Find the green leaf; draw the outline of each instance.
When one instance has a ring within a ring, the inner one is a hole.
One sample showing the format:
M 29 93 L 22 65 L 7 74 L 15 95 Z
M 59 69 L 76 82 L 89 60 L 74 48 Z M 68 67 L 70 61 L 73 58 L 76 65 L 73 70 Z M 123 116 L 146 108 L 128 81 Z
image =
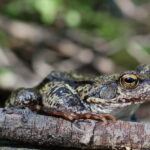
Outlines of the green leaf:
M 52 23 L 54 20 L 56 16 L 58 10 L 59 4 L 61 1 L 59 0 L 36 0 L 34 1 L 35 3 L 35 7 L 39 12 L 41 16 L 41 20 L 42 19 L 44 23 Z
M 68 25 L 68 26 L 73 27 L 77 27 L 81 22 L 81 17 L 79 12 L 75 10 L 72 10 L 68 11 L 68 12 L 65 17 L 66 21 Z

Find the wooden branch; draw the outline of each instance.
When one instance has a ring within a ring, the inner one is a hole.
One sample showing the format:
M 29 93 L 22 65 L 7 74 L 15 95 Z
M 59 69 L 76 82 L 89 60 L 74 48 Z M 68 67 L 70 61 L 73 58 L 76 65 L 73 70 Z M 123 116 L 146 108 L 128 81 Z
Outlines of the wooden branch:
M 150 149 L 150 126 L 139 123 L 135 123 L 119 121 L 115 123 L 111 122 L 107 125 L 104 125 L 102 122 L 93 120 L 77 120 L 72 122 L 65 120 L 61 118 L 46 116 L 36 114 L 29 110 L 28 108 L 24 109 L 13 109 L 15 108 L 4 109 L 0 108 L 0 140 L 6 140 L 19 142 L 28 144 L 41 146 L 48 147 L 52 146 L 71 147 L 80 148 L 93 149 L 97 148 L 102 149 L 106 148 L 113 149 L 115 148 L 120 149 L 128 148 L 137 149 L 146 149 L 146 148 Z

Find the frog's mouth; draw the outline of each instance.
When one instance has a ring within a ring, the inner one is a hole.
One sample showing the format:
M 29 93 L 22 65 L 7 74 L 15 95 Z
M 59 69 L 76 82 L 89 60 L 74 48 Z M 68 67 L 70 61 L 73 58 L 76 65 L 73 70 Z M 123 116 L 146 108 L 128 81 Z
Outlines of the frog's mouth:
M 86 100 L 87 103 L 94 105 L 96 105 L 96 107 L 107 107 L 105 108 L 111 107 L 115 108 L 120 107 L 120 108 L 128 106 L 134 104 L 140 104 L 145 102 L 148 101 L 150 102 L 150 80 L 144 80 L 140 85 L 133 89 L 126 89 L 121 87 L 121 86 L 116 88 L 116 92 L 114 97 L 112 98 L 103 98 L 97 97 L 91 96 L 93 97 L 88 97 Z M 109 90 L 108 91 L 109 93 Z
M 133 104 L 138 104 L 143 103 L 147 101 L 148 102 L 150 102 L 150 91 L 146 91 L 148 92 L 143 92 L 145 93 L 142 92 L 139 94 L 134 93 L 133 95 L 133 93 L 127 96 L 128 95 L 120 95 L 115 98 L 111 99 L 112 100 L 108 99 L 104 99 L 92 97 L 86 100 L 88 103 L 92 104 L 96 104 L 103 107 L 106 106 L 116 105 L 116 106 L 119 105 L 121 106 L 122 104 L 122 106 L 125 105 L 127 106 Z

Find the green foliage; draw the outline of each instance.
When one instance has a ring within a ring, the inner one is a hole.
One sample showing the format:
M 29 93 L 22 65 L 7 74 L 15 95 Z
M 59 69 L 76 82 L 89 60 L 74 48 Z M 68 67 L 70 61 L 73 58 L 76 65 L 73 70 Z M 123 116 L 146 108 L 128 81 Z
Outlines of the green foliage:
M 138 4 L 142 4 L 146 2 L 149 2 L 149 0 L 133 0 L 134 3 Z
M 7 40 L 8 42 L 8 37 L 6 33 L 1 30 L 0 31 L 0 45 L 1 45 L 5 46 L 9 44 L 8 43 Z
M 120 51 L 119 51 L 111 55 L 110 58 L 113 59 L 118 66 L 122 66 L 129 69 L 134 69 L 136 65 L 137 66 L 139 64 L 136 59 L 134 59 L 131 55 L 130 56 L 126 50 L 122 50 Z
M 117 47 L 121 49 L 125 49 L 123 44 L 125 44 L 123 40 L 131 34 L 136 33 L 138 29 L 138 25 L 134 22 L 124 19 L 121 13 L 117 7 L 112 0 L 71 0 L 17 0 L 12 0 L 3 8 L 2 12 L 8 15 L 22 20 L 36 22 L 43 24 L 48 26 L 57 24 L 57 21 L 61 22 L 65 27 L 72 28 L 78 28 L 83 29 L 89 33 L 95 36 L 105 37 L 104 38 L 109 41 L 113 40 L 118 39 Z M 142 4 L 149 0 L 142 0 L 144 1 L 136 0 L 132 0 L 137 4 Z M 145 51 L 149 53 L 150 51 L 149 47 L 144 47 Z M 119 62 L 121 61 L 117 60 L 123 57 L 118 58 L 114 58 Z M 0 31 L 0 37 L 4 35 Z M 140 28 L 141 31 L 147 29 Z M 129 58 L 127 54 L 125 60 Z M 122 53 L 126 53 L 124 50 Z M 1 40 L 0 42 L 5 42 Z M 1 39 L 5 39 L 5 37 Z
M 145 47 L 144 49 L 149 55 L 150 53 L 150 45 L 149 47 Z
M 129 68 L 129 63 L 132 68 L 139 63 L 124 50 L 128 41 L 127 37 L 130 37 L 131 34 L 141 34 L 145 33 L 149 34 L 149 27 L 140 24 L 133 20 L 132 21 L 124 17 L 118 8 L 112 0 L 12 0 L 6 4 L 0 12 L 17 19 L 34 22 L 50 27 L 51 26 L 57 28 L 61 24 L 62 29 L 71 28 L 77 28 L 82 29 L 90 34 L 94 36 L 101 37 L 108 41 L 115 41 L 115 47 L 121 51 L 110 56 L 116 63 L 125 67 Z M 7 36 L 0 31 L 0 44 L 6 42 Z M 137 5 L 141 5 L 146 3 L 144 2 L 149 2 L 149 0 L 132 0 Z M 143 50 L 150 53 L 150 49 L 149 45 L 142 45 Z
M 96 32 L 98 36 L 102 36 L 106 38 L 107 40 L 111 40 L 124 36 L 129 33 L 131 25 L 128 23 L 122 20 L 121 22 L 119 18 L 116 18 L 105 12 L 99 12 L 101 13 L 93 14 L 92 14 L 88 16 L 86 16 L 85 21 L 86 22 L 88 22 L 92 27 L 93 25 L 93 30 L 95 30 L 95 34 Z M 94 16 L 96 17 L 93 17 Z
M 39 13 L 40 13 L 42 21 L 45 23 L 51 23 L 55 20 L 58 10 L 58 9 L 61 4 L 61 0 L 34 0 L 34 6 Z
M 66 24 L 67 22 L 68 26 L 72 27 L 76 27 L 80 25 L 81 21 L 81 16 L 79 12 L 75 10 L 71 10 L 67 12 L 65 16 Z
M 11 72 L 11 70 L 7 68 L 1 68 L 0 71 L 0 76 L 5 76 L 6 74 L 10 74 Z
M 7 4 L 3 10 L 3 12 L 18 19 L 35 21 L 39 21 L 44 24 L 50 25 L 55 23 L 55 21 L 59 19 L 63 21 L 67 26 L 71 28 L 73 27 L 84 28 L 85 30 L 94 32 L 96 35 L 105 37 L 108 40 L 112 40 L 121 36 L 128 33 L 129 31 L 129 25 L 123 21 L 120 21 L 120 18 L 116 18 L 115 15 L 109 13 L 111 9 L 114 9 L 114 6 L 110 0 L 103 0 L 99 1 L 97 0 L 93 1 L 89 0 L 81 0 L 83 1 L 75 0 L 71 1 L 67 0 L 12 0 Z M 107 6 L 109 10 L 108 12 L 107 10 Z
M 22 1 L 18 0 L 12 0 L 11 2 L 6 5 L 5 6 L 3 10 L 3 12 L 9 15 L 10 16 L 12 16 L 17 18 L 21 18 L 25 19 L 24 18 L 23 14 L 26 12 L 28 12 L 30 14 L 34 12 L 33 4 L 34 0 L 20 0 Z

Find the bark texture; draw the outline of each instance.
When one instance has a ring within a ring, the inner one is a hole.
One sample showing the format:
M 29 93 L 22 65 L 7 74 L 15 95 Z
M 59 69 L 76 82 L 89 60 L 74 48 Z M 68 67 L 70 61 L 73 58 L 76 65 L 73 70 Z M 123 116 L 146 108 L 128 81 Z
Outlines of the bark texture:
M 8 109 L 0 109 L 0 140 L 7 140 L 14 141 L 20 143 L 24 143 L 30 145 L 42 146 L 47 147 L 53 146 L 70 147 L 78 148 L 95 149 L 95 148 L 102 149 L 150 149 L 150 128 L 147 124 L 126 122 L 120 121 L 114 123 L 110 121 L 108 125 L 104 125 L 101 121 L 89 120 L 91 119 L 84 120 L 68 121 L 61 118 L 54 117 L 50 116 L 45 116 L 34 113 L 27 108 L 25 109 L 18 109 L 10 108 Z

